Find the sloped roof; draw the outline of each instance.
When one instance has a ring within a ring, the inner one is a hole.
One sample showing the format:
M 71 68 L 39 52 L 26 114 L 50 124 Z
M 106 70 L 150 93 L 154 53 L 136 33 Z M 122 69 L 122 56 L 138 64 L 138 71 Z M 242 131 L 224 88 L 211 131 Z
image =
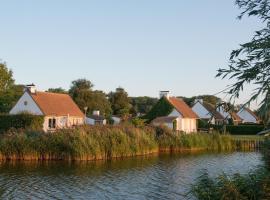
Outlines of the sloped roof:
M 197 119 L 199 118 L 195 112 L 181 99 L 174 97 L 169 97 L 168 100 L 171 105 L 180 113 L 181 113 L 184 118 L 193 118 Z
M 151 122 L 154 123 L 174 123 L 172 122 L 178 118 L 176 117 L 159 117 L 155 119 Z
M 238 113 L 232 112 L 230 114 L 233 120 L 236 121 L 243 121 L 243 119 L 239 116 L 236 114 Z
M 29 93 L 35 102 L 39 107 L 43 113 L 43 114 L 47 116 L 51 115 L 60 116 L 67 116 L 67 115 L 75 117 L 84 117 L 84 115 L 69 95 L 65 94 L 52 93 L 46 92 L 38 92 L 34 93 Z
M 213 117 L 218 120 L 224 120 L 224 118 L 221 114 L 221 113 L 218 112 L 212 104 L 205 102 L 202 103 L 202 104 L 205 108 L 206 109 L 208 110 L 210 114 L 212 114 Z
M 242 108 L 244 109 L 249 113 L 258 121 L 260 120 L 258 116 L 251 110 L 250 109 L 245 107 L 246 108 Z

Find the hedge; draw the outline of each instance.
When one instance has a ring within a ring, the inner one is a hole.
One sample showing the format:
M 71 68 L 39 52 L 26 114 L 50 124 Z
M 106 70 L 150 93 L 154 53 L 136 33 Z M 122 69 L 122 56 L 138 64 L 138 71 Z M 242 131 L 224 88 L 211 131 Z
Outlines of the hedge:
M 264 126 L 262 125 L 246 125 L 242 124 L 244 125 L 226 125 L 226 132 L 231 134 L 232 135 L 255 135 L 264 130 Z M 217 130 L 221 132 L 223 131 L 223 126 L 219 125 L 215 125 L 213 126 L 214 130 Z
M 5 115 L 0 115 L 0 132 L 6 131 L 12 128 L 18 129 L 22 128 L 23 129 L 42 130 L 44 122 L 44 117 L 42 116 L 38 116 L 29 114 L 25 114 L 11 115 L 3 114 Z

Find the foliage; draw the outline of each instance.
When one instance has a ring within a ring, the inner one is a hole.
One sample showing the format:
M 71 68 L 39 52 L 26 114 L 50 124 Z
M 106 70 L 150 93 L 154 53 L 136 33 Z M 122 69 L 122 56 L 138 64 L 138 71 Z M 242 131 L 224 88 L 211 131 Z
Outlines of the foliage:
M 149 112 L 152 108 L 158 101 L 158 99 L 157 98 L 153 98 L 144 96 L 145 97 L 130 97 L 130 101 L 132 105 L 132 110 L 134 115 L 141 114 L 145 114 Z
M 23 90 L 24 86 L 20 85 L 14 85 L 9 88 L 9 89 L 5 91 L 0 94 L 0 113 L 8 113 L 17 102 L 22 95 L 23 94 Z
M 94 92 L 92 89 L 93 85 L 90 81 L 83 79 L 79 79 L 77 80 L 72 82 L 72 85 L 69 91 L 70 94 L 73 99 L 82 111 L 84 112 L 85 107 L 89 108 L 88 109 L 86 114 L 91 115 L 94 110 L 98 110 L 100 111 L 102 115 L 108 116 L 112 113 L 110 102 L 108 101 L 105 93 L 101 91 L 95 90 Z
M 214 105 L 219 104 L 217 103 L 221 101 L 221 99 L 215 96 L 211 95 L 200 95 L 198 96 L 194 96 L 189 98 L 187 97 L 179 97 L 181 98 L 191 107 L 192 107 L 196 99 L 202 99 L 203 101 L 211 104 Z
M 210 178 L 209 174 L 205 173 L 198 179 L 196 183 L 193 187 L 192 191 L 196 198 L 200 200 L 230 200 L 228 199 L 237 200 L 251 200 L 270 199 L 270 176 L 269 172 L 263 169 L 258 170 L 242 176 L 236 173 L 234 176 L 230 177 L 224 174 L 219 176 L 219 177 L 214 179 Z
M 7 68 L 7 67 L 6 63 L 0 63 L 0 95 L 3 91 L 4 92 L 8 90 L 14 85 L 13 72 Z
M 133 106 L 129 103 L 129 99 L 128 94 L 123 88 L 117 88 L 115 92 L 111 92 L 108 96 L 109 96 L 109 100 L 111 104 L 114 116 L 115 115 L 120 116 L 123 118 L 127 118 L 129 114 L 132 107 Z
M 33 158 L 37 159 L 60 160 L 87 160 L 119 158 L 129 156 L 143 155 L 149 153 L 157 151 L 157 146 L 153 129 L 146 128 L 144 129 L 138 129 L 130 126 L 114 127 L 100 127 L 96 126 L 88 127 L 77 127 L 76 129 L 62 130 L 52 133 L 45 134 L 41 132 L 14 132 L 10 131 L 3 135 L 0 135 L 0 154 L 7 159 L 13 156 L 19 157 L 21 159 Z
M 5 113 L 9 112 L 19 98 L 22 94 L 23 88 L 22 90 L 22 86 L 18 85 L 14 85 L 14 82 L 13 75 L 12 71 L 8 69 L 6 63 L 0 63 L 0 113 Z
M 226 129 L 227 133 L 229 133 L 233 135 L 255 135 L 264 130 L 264 126 L 263 125 L 259 125 L 255 124 L 251 125 L 241 124 L 243 125 L 226 125 Z M 220 131 L 221 133 L 224 127 L 221 125 L 213 125 L 209 126 L 215 128 L 213 129 Z
M 169 115 L 173 110 L 174 107 L 171 105 L 165 97 L 163 97 L 157 102 L 147 115 L 143 116 L 144 117 L 142 118 L 147 120 L 147 122 L 151 122 L 154 119 L 158 117 L 165 116 Z
M 13 128 L 18 129 L 25 129 L 38 130 L 42 130 L 44 121 L 44 117 L 42 116 L 38 116 L 25 113 L 21 113 L 23 114 L 13 115 L 0 115 L 0 132 L 3 132 Z
M 227 78 L 235 80 L 235 83 L 228 88 L 228 92 L 232 98 L 238 98 L 241 92 L 244 88 L 246 84 L 254 84 L 256 87 L 248 103 L 261 97 L 263 99 L 260 106 L 259 113 L 263 117 L 265 121 L 269 121 L 270 111 L 270 64 L 269 60 L 270 56 L 270 18 L 269 14 L 270 10 L 270 2 L 267 0 L 235 0 L 238 7 L 243 10 L 243 11 L 239 17 L 240 20 L 244 15 L 258 17 L 262 21 L 265 26 L 264 28 L 260 30 L 255 32 L 253 39 L 249 42 L 240 45 L 240 48 L 232 51 L 230 59 L 230 64 L 228 68 L 224 69 L 219 69 L 218 72 L 217 77 Z
M 133 118 L 131 122 L 132 122 L 132 124 L 136 127 L 141 128 L 145 126 L 145 120 L 144 120 L 140 118 L 136 117 L 137 118 Z
M 58 88 L 50 88 L 46 91 L 48 92 L 55 93 L 65 94 L 68 93 L 66 90 L 60 87 Z
M 197 148 L 207 150 L 220 150 L 218 151 L 225 150 L 230 150 L 235 149 L 234 143 L 233 142 L 233 138 L 229 135 L 221 135 L 217 133 L 209 134 L 201 134 L 197 133 L 189 134 L 169 134 L 167 131 L 166 134 L 158 136 L 158 142 L 159 144 L 161 149 L 169 149 L 172 151 L 179 149 L 192 149 Z

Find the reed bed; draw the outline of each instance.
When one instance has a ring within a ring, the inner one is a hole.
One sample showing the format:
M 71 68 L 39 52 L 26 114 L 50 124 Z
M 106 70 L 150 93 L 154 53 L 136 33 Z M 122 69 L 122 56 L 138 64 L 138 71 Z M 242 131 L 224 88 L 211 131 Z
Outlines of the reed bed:
M 236 174 L 232 176 L 228 176 L 223 174 L 216 178 L 211 178 L 207 172 L 203 173 L 201 177 L 199 177 L 196 183 L 193 187 L 192 192 L 195 197 L 200 200 L 207 200 L 211 199 L 216 200 L 225 200 L 229 199 L 242 200 L 251 200 L 270 199 L 270 140 L 266 139 L 264 143 L 264 151 L 265 166 L 255 170 L 246 175 L 242 175 Z
M 122 125 L 120 126 L 88 126 L 78 127 L 73 129 L 61 130 L 51 133 L 46 133 L 38 131 L 16 130 L 10 130 L 4 133 L 0 134 L 0 159 L 3 160 L 109 160 L 115 158 L 121 158 L 135 156 L 139 156 L 168 151 L 172 152 L 177 151 L 195 151 L 199 150 L 208 151 L 227 151 L 236 150 L 238 145 L 230 135 L 221 135 L 217 133 L 209 134 L 201 134 L 197 133 L 189 134 L 177 134 L 163 128 L 145 127 L 139 128 L 129 125 Z

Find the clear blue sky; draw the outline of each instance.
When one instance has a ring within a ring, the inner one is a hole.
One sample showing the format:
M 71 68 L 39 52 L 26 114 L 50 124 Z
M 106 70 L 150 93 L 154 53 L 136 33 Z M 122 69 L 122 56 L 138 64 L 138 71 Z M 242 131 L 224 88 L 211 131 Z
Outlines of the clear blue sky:
M 231 50 L 237 48 L 240 43 L 250 40 L 253 34 L 261 25 L 257 19 L 247 18 L 241 21 L 235 19 L 240 12 L 234 4 L 234 0 L 206 0 L 202 1 L 194 0 L 185 1 L 179 0 L 101 0 L 48 0 L 44 1 L 28 0 L 0 0 L 0 23 L 1 27 L 0 36 L 0 58 L 7 63 L 9 67 L 13 69 L 16 82 L 21 84 L 34 83 L 42 90 L 52 87 L 58 87 L 69 88 L 71 81 L 78 78 L 87 78 L 95 84 L 95 88 L 109 92 L 119 86 L 124 87 L 131 96 L 157 96 L 159 90 L 171 90 L 173 95 L 191 96 L 201 94 L 212 94 L 223 89 L 229 82 L 215 79 L 216 70 L 220 67 L 226 67 Z M 243 101 L 248 98 L 248 93 L 242 96 Z

